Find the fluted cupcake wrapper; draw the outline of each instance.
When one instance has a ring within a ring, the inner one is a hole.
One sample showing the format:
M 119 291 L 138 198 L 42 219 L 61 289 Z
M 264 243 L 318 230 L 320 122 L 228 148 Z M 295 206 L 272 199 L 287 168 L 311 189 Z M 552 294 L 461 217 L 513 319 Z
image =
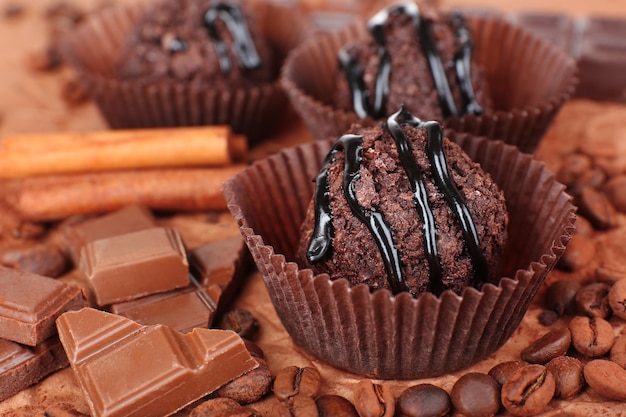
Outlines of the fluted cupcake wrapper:
M 275 128 L 289 103 L 278 80 L 253 86 L 228 89 L 218 89 L 203 83 L 184 83 L 166 79 L 154 82 L 121 80 L 116 73 L 116 61 L 125 37 L 147 6 L 140 3 L 109 8 L 91 17 L 67 38 L 63 46 L 63 54 L 76 71 L 78 79 L 95 102 L 111 128 L 132 128 L 189 126 L 229 124 L 236 133 L 242 133 L 254 140 L 267 135 Z M 309 21 L 294 8 L 270 3 L 258 2 L 253 5 L 253 12 L 262 32 L 274 49 L 279 61 L 283 61 L 289 51 L 305 39 L 310 29 Z
M 429 293 L 413 299 L 407 292 L 394 296 L 387 290 L 370 291 L 364 284 L 351 287 L 345 279 L 331 281 L 326 274 L 315 276 L 311 269 L 302 269 L 294 262 L 300 227 L 314 190 L 313 180 L 332 141 L 319 141 L 286 150 L 257 162 L 228 181 L 223 188 L 225 196 L 262 276 L 279 317 L 294 341 L 308 352 L 338 368 L 369 377 L 387 379 L 410 379 L 436 376 L 464 368 L 486 357 L 504 344 L 519 324 L 538 289 L 564 250 L 573 229 L 575 210 L 562 186 L 541 162 L 502 142 L 448 132 L 474 160 L 480 163 L 505 193 L 509 212 L 508 241 L 500 266 L 498 285 L 487 284 L 480 290 L 468 288 L 459 296 L 447 290 L 438 298 Z
M 470 115 L 448 118 L 441 122 L 453 130 L 502 140 L 518 147 L 522 152 L 533 153 L 549 125 L 563 104 L 574 92 L 578 82 L 576 63 L 571 57 L 546 40 L 508 22 L 491 17 L 469 16 L 466 19 L 472 33 L 474 46 L 474 60 L 484 71 L 493 102 L 493 109 L 480 116 Z M 302 44 L 291 52 L 282 70 L 281 82 L 293 105 L 316 139 L 326 139 L 342 134 L 355 122 L 368 126 L 375 122 L 370 118 L 360 120 L 354 112 L 335 108 L 333 104 L 338 64 L 338 52 L 345 44 L 369 36 L 364 23 L 357 23 L 335 32 L 318 34 Z

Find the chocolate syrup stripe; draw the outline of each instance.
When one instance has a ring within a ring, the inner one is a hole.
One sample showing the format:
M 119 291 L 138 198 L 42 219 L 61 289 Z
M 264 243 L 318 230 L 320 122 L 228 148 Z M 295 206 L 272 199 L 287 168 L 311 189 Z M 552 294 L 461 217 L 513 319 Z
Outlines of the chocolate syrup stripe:
M 231 68 L 231 63 L 227 53 L 225 45 L 218 33 L 216 23 L 220 18 L 225 24 L 232 36 L 234 41 L 233 48 L 241 66 L 248 70 L 256 68 L 261 65 L 261 60 L 256 49 L 245 20 L 241 12 L 237 6 L 227 3 L 217 2 L 211 4 L 204 16 L 204 24 L 210 36 L 213 40 L 219 59 L 221 72 L 225 74 L 229 72 Z
M 373 16 L 368 23 L 368 27 L 373 38 L 378 45 L 379 65 L 375 85 L 374 103 L 370 104 L 370 97 L 363 80 L 363 69 L 360 63 L 344 49 L 341 49 L 338 56 L 341 67 L 345 74 L 352 95 L 353 109 L 360 118 L 365 118 L 369 115 L 376 119 L 384 117 L 392 68 L 389 54 L 386 48 L 386 41 L 384 33 L 384 25 L 392 13 L 403 13 L 411 17 L 423 52 L 427 58 L 444 117 L 460 115 L 453 98 L 446 72 L 430 28 L 431 22 L 423 18 L 416 4 L 410 3 L 403 3 L 385 9 Z M 470 66 L 472 51 L 471 35 L 465 24 L 464 19 L 459 15 L 454 15 L 453 20 L 456 36 L 462 46 L 454 55 L 455 68 L 463 99 L 464 106 L 462 113 L 480 114 L 483 110 L 476 102 L 473 88 L 471 83 Z
M 401 128 L 406 125 L 426 129 L 427 135 L 426 152 L 431 165 L 431 171 L 436 185 L 459 220 L 464 238 L 474 268 L 476 281 L 484 281 L 487 276 L 487 261 L 481 249 L 473 220 L 468 208 L 451 179 L 443 145 L 443 133 L 441 125 L 436 122 L 423 122 L 406 111 L 404 107 L 388 119 L 386 124 L 396 144 L 401 162 L 407 175 L 414 194 L 414 202 L 423 224 L 423 233 L 425 252 L 429 266 L 429 291 L 439 295 L 443 290 L 443 274 L 437 247 L 437 228 L 428 197 L 422 173 L 414 158 L 410 144 Z M 402 274 L 400 254 L 394 244 L 391 229 L 381 213 L 365 208 L 359 204 L 353 187 L 360 178 L 362 155 L 363 136 L 347 134 L 337 140 L 327 155 L 317 178 L 314 204 L 315 208 L 315 226 L 307 253 L 308 262 L 315 263 L 320 261 L 329 254 L 333 240 L 332 215 L 329 199 L 329 166 L 334 162 L 336 153 L 343 150 L 345 154 L 343 188 L 346 200 L 354 215 L 367 226 L 381 253 L 390 286 L 393 292 L 397 293 L 408 290 L 408 286 Z

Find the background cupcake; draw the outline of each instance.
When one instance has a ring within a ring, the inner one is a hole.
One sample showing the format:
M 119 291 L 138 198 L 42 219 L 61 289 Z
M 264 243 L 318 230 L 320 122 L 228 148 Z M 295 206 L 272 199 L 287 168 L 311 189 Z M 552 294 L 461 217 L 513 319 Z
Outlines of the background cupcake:
M 245 134 L 254 139 L 264 136 L 274 128 L 288 102 L 277 81 L 280 67 L 289 50 L 301 42 L 309 31 L 308 21 L 293 8 L 263 2 L 245 3 L 235 1 L 218 3 L 205 0 L 166 1 L 119 6 L 105 10 L 91 17 L 69 36 L 64 46 L 64 54 L 77 73 L 79 80 L 96 103 L 110 126 L 116 128 L 162 127 L 219 124 L 230 124 L 235 132 Z
M 415 298 L 404 291 L 395 296 L 385 289 L 372 291 L 364 284 L 351 286 L 346 279 L 330 280 L 327 274 L 315 275 L 311 269 L 299 267 L 296 261 L 300 229 L 314 191 L 314 179 L 333 141 L 320 141 L 286 150 L 256 163 L 226 183 L 224 190 L 231 211 L 238 222 L 282 322 L 294 341 L 308 352 L 338 368 L 374 378 L 395 379 L 410 379 L 435 376 L 456 371 L 488 356 L 504 343 L 519 324 L 533 297 L 565 248 L 573 229 L 574 209 L 563 187 L 542 164 L 513 146 L 479 137 L 448 134 L 489 174 L 506 197 L 509 218 L 508 237 L 496 274 L 498 278 L 494 284 L 484 284 L 480 290 L 469 286 L 458 295 L 449 289 L 438 297 L 429 292 Z
M 573 93 L 577 81 L 575 62 L 552 44 L 518 27 L 496 18 L 475 16 L 466 18 L 447 14 L 438 15 L 430 9 L 417 7 L 414 3 L 407 2 L 384 9 L 366 22 L 358 23 L 331 33 L 320 33 L 293 51 L 284 66 L 281 78 L 289 97 L 316 139 L 324 139 L 341 134 L 354 122 L 370 125 L 375 120 L 390 114 L 384 102 L 393 109 L 404 102 L 412 112 L 442 121 L 451 129 L 494 138 L 504 138 L 525 152 L 533 152 L 546 129 L 564 101 Z M 348 81 L 337 83 L 342 77 Z

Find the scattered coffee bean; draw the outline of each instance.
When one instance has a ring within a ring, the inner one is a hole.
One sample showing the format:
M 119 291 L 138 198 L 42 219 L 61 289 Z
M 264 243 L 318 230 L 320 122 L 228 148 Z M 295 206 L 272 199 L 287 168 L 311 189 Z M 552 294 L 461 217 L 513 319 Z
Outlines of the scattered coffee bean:
M 543 410 L 550 402 L 554 396 L 556 385 L 553 375 L 542 365 L 531 364 L 523 367 L 514 372 L 508 379 L 502 387 L 501 394 L 502 405 L 512 414 L 516 416 L 525 417 L 534 416 Z
M 608 295 L 609 304 L 614 314 L 622 319 L 626 319 L 626 279 L 623 279 L 616 282 L 612 285 Z
M 498 364 L 491 368 L 491 369 L 488 373 L 488 375 L 495 379 L 498 383 L 502 386 L 511 375 L 516 371 L 522 367 L 529 365 L 523 361 L 507 361 Z
M 567 356 L 560 356 L 551 360 L 545 367 L 554 375 L 556 385 L 555 396 L 564 399 L 570 399 L 577 395 L 584 388 L 585 384 L 583 373 L 583 365 L 581 361 L 573 357 Z
M 25 7 L 21 4 L 15 3 L 11 3 L 4 6 L 2 13 L 3 17 L 7 19 L 14 19 L 22 16 L 25 12 Z
M 438 416 L 445 416 L 450 412 L 451 406 L 451 399 L 447 392 L 441 388 L 431 384 L 419 384 L 408 388 L 398 397 L 397 404 L 397 412 L 399 417 L 415 417 Z
M 589 238 L 594 237 L 595 231 L 591 223 L 582 215 L 578 215 L 576 221 L 576 225 L 575 234 L 579 234 L 585 236 Z
M 614 207 L 619 211 L 626 214 L 626 175 L 621 175 L 612 178 L 608 181 L 604 188 L 604 190 Z
M 84 87 L 77 81 L 73 79 L 67 79 L 63 81 L 61 89 L 61 96 L 66 105 L 70 107 L 77 107 L 87 102 L 89 98 L 88 94 Z
M 584 377 L 590 387 L 600 395 L 612 400 L 622 401 L 626 401 L 626 370 L 616 363 L 606 360 L 598 359 L 589 362 L 584 367 Z
M 274 380 L 273 389 L 275 396 L 281 401 L 286 401 L 298 395 L 311 397 L 314 398 L 319 393 L 321 386 L 321 376 L 316 368 L 308 367 L 289 366 L 279 371 Z
M 594 259 L 596 250 L 594 245 L 590 238 L 580 234 L 574 234 L 560 259 L 557 264 L 558 268 L 565 271 L 576 271 L 585 267 Z
M 604 267 L 598 267 L 595 272 L 595 278 L 597 281 L 605 283 L 609 285 L 613 285 L 616 282 L 622 279 L 626 279 L 626 272 L 622 271 L 615 271 L 608 269 Z
M 552 310 L 544 309 L 541 313 L 538 318 L 539 323 L 543 326 L 548 327 L 552 325 L 558 321 L 559 317 L 556 312 Z
M 255 358 L 260 365 L 256 368 L 220 387 L 215 393 L 220 397 L 226 397 L 234 400 L 241 404 L 249 404 L 258 401 L 266 395 L 270 390 L 272 382 L 272 375 L 266 361 L 260 358 Z
M 578 291 L 575 298 L 578 312 L 589 317 L 607 318 L 610 314 L 610 307 L 608 297 L 610 286 L 601 282 L 595 282 L 585 286 Z
M 581 285 L 578 282 L 564 279 L 553 282 L 546 290 L 544 301 L 545 308 L 554 311 L 558 316 L 567 315 L 572 315 L 576 313 L 576 304 L 575 300 L 577 292 L 581 289 Z
M 556 357 L 565 355 L 571 344 L 571 334 L 568 328 L 561 328 L 549 332 L 533 342 L 521 352 L 521 359 L 526 362 L 536 364 L 545 364 Z
M 572 186 L 579 177 L 585 172 L 589 170 L 593 167 L 593 161 L 591 157 L 585 154 L 579 153 L 573 153 L 567 155 L 563 158 L 562 165 L 556 176 L 558 181 L 567 186 Z
M 457 411 L 468 417 L 490 417 L 495 415 L 501 407 L 500 390 L 500 386 L 498 382 L 489 375 L 475 372 L 470 372 L 459 378 L 452 388 L 450 395 L 452 403 Z
M 320 417 L 360 417 L 352 403 L 343 397 L 336 395 L 325 395 L 317 398 L 316 403 Z
M 571 194 L 579 198 L 581 194 L 584 190 L 591 189 L 595 189 L 601 187 L 606 182 L 607 176 L 606 172 L 601 168 L 596 166 L 583 172 L 574 182 L 568 189 Z
M 612 227 L 615 223 L 617 218 L 616 209 L 606 195 L 592 187 L 584 187 L 581 191 L 578 197 L 578 203 L 580 212 L 586 217 L 597 230 L 606 230 Z
M 292 417 L 320 417 L 316 403 L 314 399 L 307 395 L 300 394 L 290 398 L 285 404 Z
M 626 369 L 626 336 L 622 335 L 616 339 L 610 351 L 610 360 L 616 363 L 622 367 Z
M 360 417 L 393 417 L 395 414 L 395 399 L 391 390 L 387 385 L 374 383 L 370 380 L 362 380 L 357 385 L 354 394 L 354 402 Z
M 251 355 L 252 356 L 258 358 L 265 358 L 265 356 L 263 350 L 256 344 L 248 339 L 244 338 L 242 339 L 246 347 L 246 348 Z
M 210 399 L 202 403 L 193 409 L 190 414 L 190 417 L 261 417 L 254 410 L 240 405 L 237 401 L 227 398 L 213 398 L 215 399 Z
M 14 245 L 0 252 L 0 264 L 10 267 L 24 270 L 52 278 L 60 277 L 67 269 L 68 265 L 68 261 L 63 253 L 55 246 L 43 243 L 25 242 L 20 244 Z
M 49 46 L 42 50 L 30 53 L 26 60 L 26 64 L 28 68 L 35 71 L 46 72 L 58 69 L 63 63 L 61 54 L 56 47 Z
M 219 322 L 218 327 L 225 330 L 231 330 L 237 333 L 244 338 L 251 338 L 258 329 L 258 322 L 249 311 L 239 308 L 237 308 L 225 313 Z
M 614 333 L 611 324 L 602 318 L 591 318 L 584 316 L 576 316 L 570 321 L 569 328 L 571 332 L 572 344 L 577 351 L 589 358 L 597 358 L 609 352 L 614 343 Z

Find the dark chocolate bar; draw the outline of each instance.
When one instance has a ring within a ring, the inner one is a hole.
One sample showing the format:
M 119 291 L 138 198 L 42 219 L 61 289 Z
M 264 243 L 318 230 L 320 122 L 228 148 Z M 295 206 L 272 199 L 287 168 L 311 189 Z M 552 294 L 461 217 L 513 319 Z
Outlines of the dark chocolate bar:
M 183 242 L 177 230 L 169 228 L 152 228 L 93 241 L 84 246 L 81 252 L 80 268 L 94 290 L 96 301 L 99 306 L 136 299 L 149 294 L 168 291 L 189 285 L 189 268 Z
M 6 339 L 30 346 L 36 346 L 56 333 L 55 322 L 56 318 L 64 312 L 84 307 L 85 301 L 80 290 L 53 279 L 28 272 L 4 267 L 0 267 L 0 338 Z
M 257 367 L 258 363 L 251 357 L 241 338 L 232 331 L 199 329 L 187 334 L 179 333 L 164 325 L 143 326 L 127 318 L 85 307 L 82 311 L 66 313 L 57 320 L 59 336 L 94 417 L 130 417 L 167 416 L 215 390 L 235 378 Z

